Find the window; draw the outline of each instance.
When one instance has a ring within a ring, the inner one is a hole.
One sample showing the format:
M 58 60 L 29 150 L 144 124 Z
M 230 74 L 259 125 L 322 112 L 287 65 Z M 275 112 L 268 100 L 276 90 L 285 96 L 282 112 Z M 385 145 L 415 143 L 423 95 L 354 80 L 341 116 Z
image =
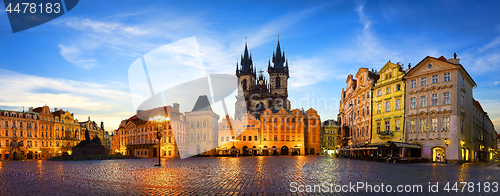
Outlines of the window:
M 426 77 L 422 77 L 421 80 L 421 86 L 425 86 L 427 83 L 426 84 L 427 80 L 426 82 Z
M 256 136 L 254 136 L 254 140 L 257 141 L 258 139 L 258 137 Z
M 226 141 L 229 141 L 229 136 L 226 136 Z
M 365 101 L 365 95 L 363 93 L 362 97 L 362 101 Z
M 443 105 L 447 105 L 450 104 L 450 95 L 449 97 L 450 93 L 443 93 Z
M 416 84 L 416 80 L 411 80 L 411 88 L 415 88 L 417 85 Z
M 449 117 L 443 117 L 443 131 L 449 131 Z
M 252 136 L 248 136 L 248 141 L 252 141 Z
M 377 92 L 377 96 L 381 96 L 382 95 L 381 90 L 378 90 Z
M 277 141 L 277 135 L 274 135 L 274 141 Z
M 389 87 L 387 87 L 386 90 L 386 94 L 389 94 L 391 92 L 391 88 Z
M 390 110 L 390 101 L 386 101 L 385 106 L 386 106 L 386 110 L 384 111 L 389 112 Z
M 422 109 L 424 107 L 426 107 L 426 99 L 427 101 L 426 96 L 421 96 L 421 105 Z
M 437 94 L 433 94 L 432 96 L 431 105 L 433 106 L 437 106 L 438 103 L 436 102 L 438 102 L 438 98 Z
M 222 136 L 220 141 L 224 141 L 224 137 Z
M 438 75 L 433 75 L 432 78 L 432 83 L 434 84 L 438 83 Z
M 426 132 L 426 120 L 425 119 L 421 119 L 420 122 L 420 131 L 421 133 Z
M 281 141 L 285 141 L 285 139 L 284 135 L 281 135 Z
M 401 86 L 402 85 L 398 84 L 396 86 L 396 91 L 400 91 L 401 90 Z
M 366 97 L 368 100 L 370 97 L 369 93 L 371 92 L 367 92 Z
M 416 98 L 411 98 L 410 101 L 410 109 L 415 109 L 416 107 Z
M 396 99 L 396 110 L 400 110 L 400 99 Z
M 431 131 L 436 132 L 437 132 L 437 118 L 432 118 L 431 121 L 432 125 L 431 123 Z
M 444 82 L 450 81 L 450 73 L 444 73 Z
M 385 131 L 387 134 L 390 130 L 390 121 L 385 121 Z
M 246 136 L 243 136 L 242 139 L 242 141 L 246 141 Z
M 377 106 L 377 113 L 379 114 L 381 111 L 380 107 L 380 103 L 378 103 Z
M 380 122 L 377 122 L 377 130 L 376 128 L 377 132 L 380 132 Z
M 411 120 L 410 123 L 410 131 L 411 133 L 415 133 L 415 129 L 416 125 L 415 120 Z
M 464 100 L 465 98 L 463 93 L 462 92 L 461 101 L 461 106 L 463 109 L 464 105 Z
M 401 120 L 400 119 L 396 119 L 395 122 L 395 131 L 400 131 L 400 122 Z

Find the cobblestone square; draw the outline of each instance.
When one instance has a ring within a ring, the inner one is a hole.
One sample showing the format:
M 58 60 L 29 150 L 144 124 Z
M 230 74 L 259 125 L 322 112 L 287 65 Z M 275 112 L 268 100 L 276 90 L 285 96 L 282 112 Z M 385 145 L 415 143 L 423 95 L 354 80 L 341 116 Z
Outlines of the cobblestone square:
M 443 189 L 444 183 L 449 182 L 471 181 L 476 182 L 500 182 L 499 169 L 494 162 L 458 165 L 452 164 L 433 164 L 427 163 L 407 165 L 344 159 L 315 156 L 281 156 L 275 157 L 202 158 L 196 157 L 185 159 L 162 160 L 162 167 L 154 167 L 158 160 L 152 159 L 75 161 L 20 161 L 0 162 L 0 182 L 3 186 L 0 190 L 0 195 L 284 195 L 307 194 L 328 194 L 317 192 L 305 193 L 291 192 L 291 183 L 295 181 L 296 185 L 317 185 L 325 182 L 337 185 L 345 185 L 350 183 L 363 182 L 373 185 L 382 184 L 395 186 L 399 185 L 423 185 L 423 194 L 428 194 L 427 187 L 430 182 L 440 184 L 439 193 L 446 193 Z M 368 194 L 362 188 L 359 192 L 339 193 L 327 193 L 330 194 Z M 417 193 L 405 193 L 411 195 Z

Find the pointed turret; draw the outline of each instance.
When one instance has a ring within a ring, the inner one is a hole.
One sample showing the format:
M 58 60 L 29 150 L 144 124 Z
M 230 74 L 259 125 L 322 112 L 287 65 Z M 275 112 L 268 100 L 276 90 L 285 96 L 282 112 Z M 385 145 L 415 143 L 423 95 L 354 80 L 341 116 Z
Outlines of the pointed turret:
M 273 69 L 283 69 L 284 67 L 285 59 L 285 55 L 284 50 L 282 53 L 280 45 L 279 40 L 278 41 L 277 47 L 275 52 L 273 52 Z
M 245 49 L 242 55 L 241 56 L 241 69 L 240 71 L 245 73 L 248 72 L 252 72 L 253 70 L 253 64 L 251 54 L 249 54 L 247 43 L 245 43 Z

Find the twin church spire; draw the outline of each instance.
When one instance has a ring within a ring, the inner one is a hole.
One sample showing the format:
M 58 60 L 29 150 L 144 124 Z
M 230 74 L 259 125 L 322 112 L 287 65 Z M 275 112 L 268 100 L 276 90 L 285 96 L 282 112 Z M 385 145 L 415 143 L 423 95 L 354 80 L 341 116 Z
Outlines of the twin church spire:
M 243 54 L 241 54 L 239 66 L 237 61 L 236 65 L 236 69 L 237 73 L 251 73 L 256 74 L 256 67 L 254 66 L 251 53 L 249 53 L 248 48 L 247 41 L 245 44 L 245 48 Z M 273 66 L 271 66 L 271 62 L 269 59 L 268 66 L 268 70 L 275 70 L 288 69 L 288 62 L 286 58 L 284 50 L 283 53 L 280 46 L 279 40 L 278 39 L 277 47 L 275 51 L 273 51 L 273 53 L 272 62 Z

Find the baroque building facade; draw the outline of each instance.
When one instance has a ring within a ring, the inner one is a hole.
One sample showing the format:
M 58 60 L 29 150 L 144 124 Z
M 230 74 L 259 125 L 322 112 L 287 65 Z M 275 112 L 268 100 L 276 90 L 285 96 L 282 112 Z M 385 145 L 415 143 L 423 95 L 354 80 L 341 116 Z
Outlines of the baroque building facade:
M 0 110 L 0 121 L 2 126 L 0 128 L 0 154 L 1 160 L 42 159 L 47 159 L 56 156 L 60 156 L 64 154 L 71 154 L 74 146 L 84 139 L 84 128 L 80 122 L 75 118 L 73 113 L 55 108 L 52 113 L 47 105 L 36 109 L 31 108 L 26 112 L 21 112 Z M 103 139 L 104 131 L 103 127 L 97 127 L 88 132 Z
M 379 77 L 378 73 L 373 70 L 370 70 L 366 68 L 360 68 L 355 77 L 352 75 L 348 75 L 346 82 L 347 86 L 345 92 L 343 88 L 339 112 L 342 124 L 341 126 L 342 138 L 342 142 L 344 146 L 360 146 L 370 142 L 371 138 L 371 126 L 372 120 L 371 116 L 372 100 L 372 88 Z
M 333 155 L 337 154 L 336 150 L 340 147 L 339 142 L 340 137 L 339 136 L 339 131 L 338 122 L 334 120 L 330 119 L 331 120 L 327 120 L 322 123 L 321 132 L 321 154 L 324 155 Z
M 320 153 L 320 141 L 321 123 L 320 118 L 316 111 L 312 108 L 306 111 L 295 109 L 291 111 L 287 111 L 283 109 L 275 111 L 268 109 L 264 110 L 260 117 L 256 118 L 249 113 L 244 117 L 237 119 L 233 119 L 226 116 L 219 124 L 219 146 L 217 150 L 217 155 L 228 155 L 232 154 L 251 155 L 315 155 Z
M 488 160 L 490 149 L 494 149 L 493 136 L 495 132 L 493 125 L 484 111 L 477 106 L 473 98 L 473 88 L 478 86 L 459 62 L 455 54 L 454 58 L 447 59 L 443 56 L 436 58 L 427 56 L 405 75 L 406 87 L 405 101 L 407 105 L 405 111 L 406 141 L 422 145 L 422 156 L 435 162 L 443 162 L 460 163 L 470 161 L 474 162 Z M 487 120 L 479 120 L 479 118 L 487 118 Z M 473 120 L 477 114 L 478 120 Z M 488 142 L 483 142 L 486 137 Z
M 405 72 L 400 64 L 395 64 L 388 61 L 379 72 L 380 77 L 373 87 L 372 122 L 372 128 L 371 132 L 372 136 L 372 143 L 385 143 L 389 141 L 400 142 L 404 141 L 404 112 L 405 104 L 404 100 L 405 92 L 405 85 L 403 78 Z

